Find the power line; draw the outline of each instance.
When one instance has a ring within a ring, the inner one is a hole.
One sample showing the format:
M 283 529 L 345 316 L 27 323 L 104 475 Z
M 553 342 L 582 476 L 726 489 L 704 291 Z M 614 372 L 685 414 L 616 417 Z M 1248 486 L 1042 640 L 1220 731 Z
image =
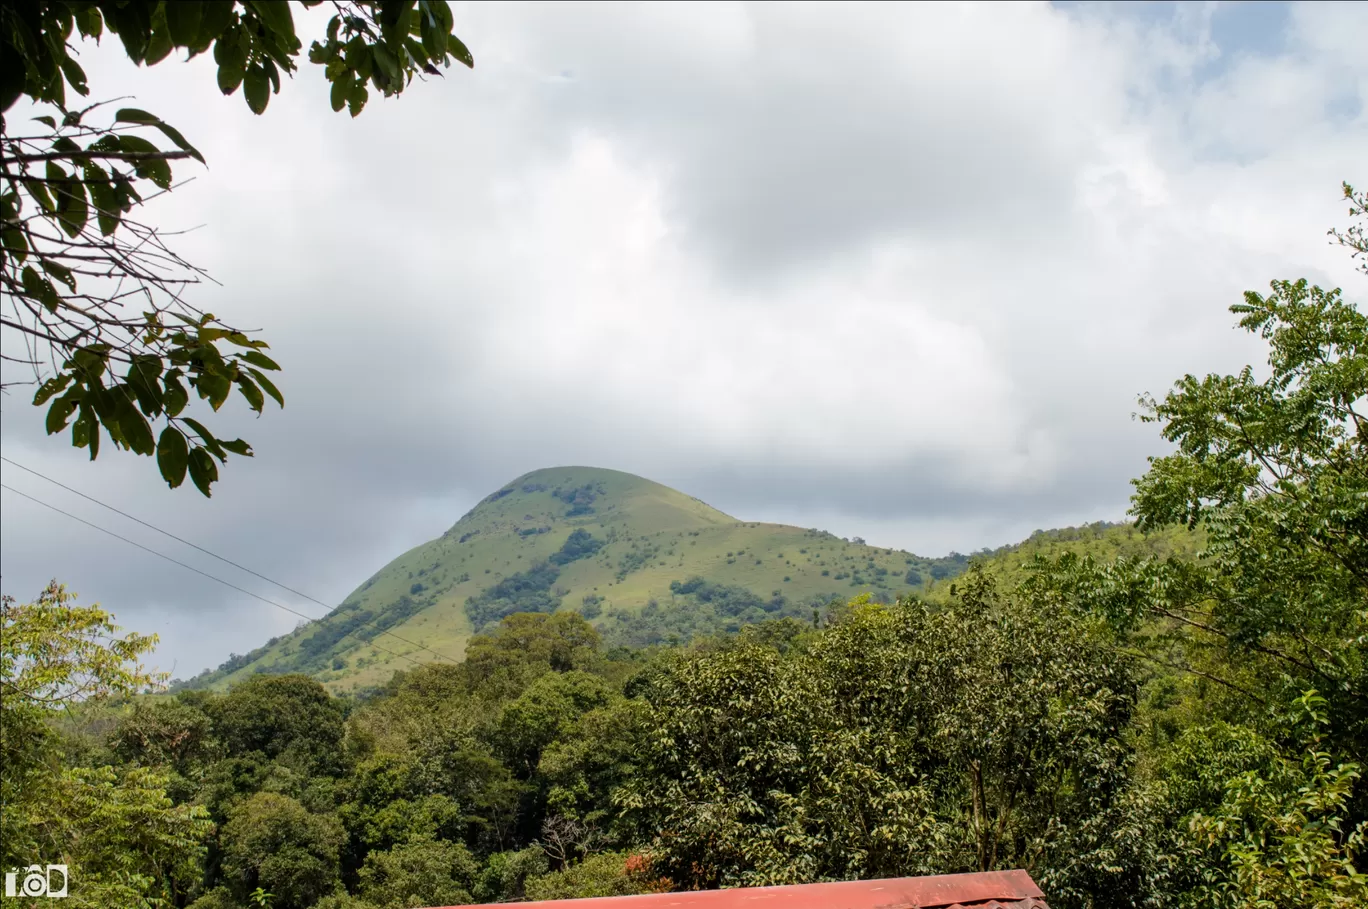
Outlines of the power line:
M 320 600 L 270 578 L 236 562 L 221 556 L 203 547 L 136 517 L 7 457 L 0 455 L 0 461 L 10 464 L 61 488 L 145 527 L 212 557 L 222 562 L 323 607 L 331 613 L 333 607 Z M 459 661 L 387 630 L 378 628 L 370 621 L 363 624 L 406 644 L 454 663 Z M 311 621 L 320 620 L 305 616 Z
M 142 550 L 218 583 L 299 617 L 312 621 L 312 617 L 180 561 L 70 513 L 0 482 L 0 489 L 4 489 L 78 522 L 122 541 Z M 420 662 L 404 654 L 397 653 L 365 639 L 350 632 L 344 634 L 397 658 L 405 659 L 417 666 L 422 666 Z

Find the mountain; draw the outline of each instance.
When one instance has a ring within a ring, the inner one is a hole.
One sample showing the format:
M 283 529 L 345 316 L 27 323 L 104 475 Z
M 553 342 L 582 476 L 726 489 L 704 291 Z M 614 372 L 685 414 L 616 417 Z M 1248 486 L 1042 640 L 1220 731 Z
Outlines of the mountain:
M 839 538 L 819 530 L 739 520 L 679 491 L 624 472 L 588 467 L 558 467 L 527 473 L 489 495 L 440 537 L 404 553 L 367 579 L 331 613 L 186 683 L 220 688 L 258 672 L 305 672 L 340 692 L 360 690 L 385 682 L 395 670 L 440 659 L 460 660 L 470 636 L 510 612 L 577 609 L 598 627 L 608 646 L 678 642 L 695 635 L 736 630 L 742 624 L 783 615 L 811 620 L 814 607 L 865 592 L 886 600 L 905 590 L 923 590 L 964 570 L 968 557 L 927 558 Z

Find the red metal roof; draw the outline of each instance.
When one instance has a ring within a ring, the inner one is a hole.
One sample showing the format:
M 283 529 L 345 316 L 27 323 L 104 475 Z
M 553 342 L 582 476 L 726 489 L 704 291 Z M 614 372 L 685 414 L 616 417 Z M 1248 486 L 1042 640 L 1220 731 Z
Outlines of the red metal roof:
M 504 907 L 546 907 L 550 909 L 1047 909 L 1042 893 L 1024 870 L 892 879 L 704 891 L 691 891 L 643 895 L 500 904 Z M 445 907 L 445 909 L 468 909 L 472 907 Z

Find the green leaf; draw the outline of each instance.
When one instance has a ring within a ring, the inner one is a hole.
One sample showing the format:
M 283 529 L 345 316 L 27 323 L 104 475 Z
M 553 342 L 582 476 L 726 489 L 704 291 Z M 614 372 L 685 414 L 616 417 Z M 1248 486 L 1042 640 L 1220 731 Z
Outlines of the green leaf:
M 341 74 L 332 83 L 330 94 L 331 106 L 334 112 L 339 112 L 346 106 L 352 80 L 349 74 Z
M 46 416 L 46 429 L 49 436 L 65 429 L 81 397 L 79 387 L 54 401 L 50 407 Z
M 162 11 L 165 5 L 153 16 L 153 25 L 143 62 L 149 66 L 159 63 L 168 56 L 173 48 L 173 44 L 166 19 Z M 172 6 L 180 0 L 174 0 Z
M 40 257 L 39 262 L 45 272 L 67 285 L 68 289 L 74 292 L 76 288 L 75 278 L 70 269 L 53 259 L 46 257 Z
M 82 405 L 80 414 L 72 427 L 72 439 L 74 447 L 88 448 L 90 460 L 95 460 L 98 455 L 100 443 L 100 421 L 92 409 Z M 115 432 L 110 428 L 111 439 L 115 438 Z
M 246 457 L 253 457 L 253 453 L 249 445 L 245 440 L 239 439 L 233 440 L 221 440 L 220 444 L 226 451 Z
M 133 392 L 142 411 L 149 416 L 158 416 L 162 410 L 164 394 L 158 381 L 162 370 L 162 361 L 157 355 L 135 355 L 125 377 L 129 387 Z
M 36 393 L 32 402 L 34 406 L 41 406 L 59 392 L 65 389 L 71 383 L 73 376 L 69 373 L 64 373 L 48 379 L 42 384 Z
M 265 69 L 261 65 L 253 63 L 247 69 L 244 84 L 244 95 L 247 103 L 252 112 L 259 115 L 265 111 L 269 102 L 270 90 L 269 79 Z
M 176 129 L 159 118 L 145 111 L 129 108 L 125 108 L 118 111 L 115 118 L 116 122 L 126 122 L 152 126 L 158 129 L 182 150 L 186 151 L 202 163 L 206 163 L 201 153 L 186 141 L 183 135 Z
M 104 426 L 113 441 L 117 444 L 123 444 L 122 428 L 119 421 L 118 402 L 106 388 L 98 384 L 92 384 L 98 380 L 98 376 L 87 382 L 86 394 L 82 402 L 83 415 L 85 410 L 92 409 L 94 415 Z
M 62 299 L 56 292 L 51 282 L 41 277 L 32 266 L 26 266 L 21 273 L 21 282 L 26 295 L 37 300 L 50 312 L 55 313 L 62 305 Z
M 157 447 L 157 459 L 160 473 L 172 489 L 179 487 L 184 481 L 188 464 L 189 452 L 188 445 L 185 435 L 173 426 L 167 426 L 160 435 Z
M 296 37 L 295 27 L 289 5 L 285 0 L 247 0 L 245 5 L 254 11 L 265 26 L 270 30 L 293 41 Z
M 21 263 L 26 260 L 28 253 L 28 243 L 22 231 L 16 227 L 11 227 L 0 230 L 0 244 L 5 247 L 4 254 L 13 257 L 16 263 Z
M 96 211 L 97 220 L 102 236 L 109 236 L 117 229 L 121 221 L 122 211 L 113 187 L 109 183 L 91 182 L 89 186 L 91 201 Z
M 243 81 L 247 69 L 248 51 L 243 34 L 238 26 L 230 26 L 219 35 L 214 44 L 214 59 L 219 64 L 217 79 L 221 92 L 226 95 L 231 95 Z
M 59 61 L 63 74 L 67 81 L 78 94 L 84 96 L 89 94 L 86 75 L 77 62 L 68 55 L 63 55 Z
M 115 32 L 119 37 L 129 58 L 135 63 L 142 63 L 151 30 L 149 11 L 150 4 L 140 2 L 119 4 L 106 4 L 102 11 L 111 31 Z
M 225 456 L 218 440 L 199 421 L 186 417 L 183 421 L 192 428 L 198 436 L 203 447 L 214 454 L 222 460 Z
M 351 117 L 355 118 L 363 109 L 368 99 L 368 92 L 364 83 L 358 80 L 351 87 L 348 93 L 348 108 Z
M 71 237 L 76 237 L 84 227 L 89 214 L 84 184 L 78 181 L 74 174 L 69 174 L 53 161 L 47 161 L 46 174 L 48 180 L 53 182 L 56 205 L 55 213 L 64 232 Z
M 173 417 L 177 416 L 183 411 L 189 400 L 188 391 L 180 380 L 181 373 L 177 368 L 167 372 L 161 379 L 165 392 L 163 399 L 163 405 L 167 415 Z
M 93 38 L 97 40 L 102 36 L 103 28 L 103 20 L 98 8 L 92 5 L 84 10 L 78 11 L 76 19 L 79 30 L 83 36 Z
M 245 375 L 240 375 L 237 380 L 237 384 L 242 395 L 247 401 L 251 409 L 258 414 L 262 413 L 264 406 L 264 397 L 260 388 Z
M 38 116 L 31 119 L 43 123 L 52 129 L 56 129 L 56 122 L 53 117 L 44 115 L 45 116 Z
M 447 38 L 447 51 L 460 62 L 473 69 L 474 65 L 473 56 L 467 47 L 458 37 L 453 34 L 449 34 Z
M 199 376 L 196 381 L 196 386 L 201 398 L 207 400 L 213 410 L 217 411 L 227 398 L 231 390 L 231 382 L 229 378 L 220 374 L 206 373 Z
M 211 497 L 211 485 L 218 480 L 218 468 L 206 450 L 201 447 L 197 447 L 189 452 L 188 461 L 189 474 L 193 483 L 206 498 Z
M 202 49 L 217 40 L 235 20 L 235 0 L 210 0 L 203 4 L 204 9 L 202 14 L 200 27 L 195 46 Z
M 135 159 L 132 163 L 138 176 L 150 180 L 161 189 L 168 189 L 171 182 L 172 174 L 169 162 L 161 158 L 150 157 Z M 124 152 L 139 154 L 156 154 L 162 152 L 153 143 L 139 136 L 125 134 L 118 137 L 119 147 Z
M 256 350 L 236 355 L 236 356 L 246 362 L 263 369 L 279 371 L 281 367 L 270 358 Z
M 164 6 L 166 19 L 171 39 L 176 46 L 191 47 L 199 40 L 200 29 L 206 4 L 197 0 L 175 0 Z
M 24 182 L 25 188 L 44 213 L 51 214 L 56 211 L 56 206 L 43 183 L 35 180 L 28 180 Z
M 115 122 L 122 122 L 142 124 L 154 124 L 160 122 L 160 118 L 148 112 L 139 109 L 129 108 L 121 108 L 116 113 L 115 118 Z
M 434 61 L 441 61 L 446 55 L 448 44 L 447 35 L 433 22 L 424 17 L 421 26 L 421 42 L 428 58 Z
M 396 55 L 386 46 L 382 44 L 377 44 L 372 47 L 373 57 L 380 70 L 388 80 L 388 82 L 398 88 L 402 87 L 402 81 L 403 73 Z
M 119 426 L 126 446 L 136 453 L 142 455 L 154 455 L 156 445 L 151 429 L 146 419 L 126 394 L 119 393 L 117 410 Z
M 154 126 L 158 129 L 180 148 L 202 163 L 206 163 L 204 158 L 200 152 L 188 142 L 178 130 L 169 124 L 158 121 Z
M 259 385 L 276 401 L 279 406 L 283 408 L 284 402 L 282 394 L 272 382 L 261 371 L 248 366 L 247 371 L 253 375 Z

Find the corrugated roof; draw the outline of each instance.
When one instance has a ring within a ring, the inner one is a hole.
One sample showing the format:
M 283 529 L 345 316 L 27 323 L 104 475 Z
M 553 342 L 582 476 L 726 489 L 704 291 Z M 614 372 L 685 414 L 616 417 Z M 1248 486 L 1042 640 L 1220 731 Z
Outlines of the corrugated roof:
M 668 893 L 500 904 L 504 907 L 546 907 L 550 909 L 1048 909 L 1041 892 L 1025 870 L 815 884 Z M 472 907 L 443 907 L 443 909 L 468 909 Z

